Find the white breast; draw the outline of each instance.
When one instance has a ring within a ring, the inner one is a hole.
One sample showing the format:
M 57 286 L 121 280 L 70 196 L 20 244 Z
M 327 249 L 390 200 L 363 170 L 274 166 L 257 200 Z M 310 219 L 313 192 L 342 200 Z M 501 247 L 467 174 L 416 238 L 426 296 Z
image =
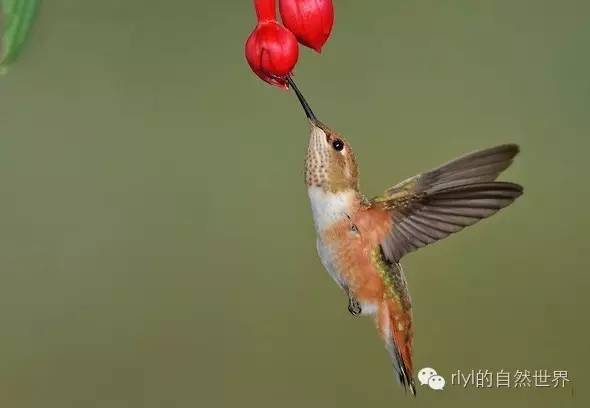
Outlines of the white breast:
M 323 266 L 334 280 L 338 283 L 340 287 L 346 286 L 346 282 L 343 282 L 340 274 L 336 267 L 333 257 L 332 249 L 324 243 L 321 236 L 321 232 L 335 222 L 345 219 L 350 208 L 352 200 L 354 197 L 354 192 L 345 192 L 335 193 L 327 192 L 318 187 L 309 187 L 308 190 L 317 236 L 317 250 Z
M 319 187 L 312 186 L 308 188 L 308 193 L 310 200 L 316 232 L 321 232 L 327 227 L 331 225 L 336 221 L 339 221 L 347 217 L 347 213 L 350 209 L 355 195 L 355 191 L 350 191 L 335 193 L 325 191 Z
M 343 289 L 347 284 L 336 267 L 333 260 L 333 254 L 331 248 L 324 244 L 322 240 L 318 237 L 316 245 L 317 245 L 317 251 L 320 258 L 322 264 L 326 270 L 335 282 Z

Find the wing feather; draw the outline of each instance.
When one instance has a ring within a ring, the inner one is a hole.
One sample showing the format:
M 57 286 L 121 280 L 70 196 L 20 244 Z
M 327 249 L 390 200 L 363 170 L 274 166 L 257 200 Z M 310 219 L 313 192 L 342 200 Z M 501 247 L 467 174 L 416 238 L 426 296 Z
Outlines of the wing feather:
M 513 202 L 524 191 L 519 184 L 495 181 L 499 174 L 508 167 L 519 150 L 516 145 L 503 145 L 472 153 L 450 162 L 440 167 L 409 179 L 385 191 L 383 195 L 371 200 L 370 205 L 388 211 L 392 221 L 391 231 L 381 242 L 384 254 L 389 261 L 398 262 L 406 254 L 444 238 L 495 213 Z

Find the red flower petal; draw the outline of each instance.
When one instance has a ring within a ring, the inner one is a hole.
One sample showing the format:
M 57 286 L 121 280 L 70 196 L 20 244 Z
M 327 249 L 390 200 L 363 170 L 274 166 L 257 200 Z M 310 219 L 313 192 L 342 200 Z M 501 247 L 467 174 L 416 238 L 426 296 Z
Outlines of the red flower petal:
M 279 8 L 283 24 L 294 34 L 300 43 L 313 49 L 319 52 L 330 36 L 334 21 L 334 10 L 332 0 L 279 0 Z
M 284 88 L 288 87 L 286 78 L 292 71 L 298 60 L 298 45 L 295 36 L 289 31 L 274 21 L 266 21 L 258 24 L 247 40 L 245 46 L 245 52 L 246 58 L 252 70 L 263 80 L 273 85 Z

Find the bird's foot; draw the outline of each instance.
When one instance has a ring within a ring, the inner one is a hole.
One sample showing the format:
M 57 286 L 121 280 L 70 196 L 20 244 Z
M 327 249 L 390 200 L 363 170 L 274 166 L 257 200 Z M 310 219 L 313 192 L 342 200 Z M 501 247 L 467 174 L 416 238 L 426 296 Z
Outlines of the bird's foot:
M 348 310 L 353 316 L 357 316 L 361 314 L 362 310 L 359 302 L 351 295 L 349 295 L 349 299 Z

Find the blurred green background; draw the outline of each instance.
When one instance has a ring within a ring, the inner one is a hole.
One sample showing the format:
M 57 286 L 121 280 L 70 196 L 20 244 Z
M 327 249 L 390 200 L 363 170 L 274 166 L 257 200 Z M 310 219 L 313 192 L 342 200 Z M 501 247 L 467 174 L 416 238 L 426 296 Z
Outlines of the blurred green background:
M 0 81 L 0 407 L 369 407 L 378 406 L 453 407 L 588 406 L 590 271 L 588 248 L 590 57 L 590 4 L 586 1 L 336 1 L 336 28 L 321 57 L 303 48 L 296 72 L 299 85 L 320 118 L 350 140 L 360 162 L 362 188 L 368 195 L 471 150 L 508 142 L 520 143 L 523 152 L 503 178 L 523 183 L 526 193 L 515 205 L 475 227 L 407 257 L 404 263 L 414 302 L 416 368 L 432 366 L 448 379 L 443 393 L 420 388 L 417 400 L 405 396 L 394 379 L 388 358 L 370 318 L 354 319 L 346 311 L 346 299 L 320 266 L 302 173 L 308 127 L 294 96 L 262 83 L 250 71 L 243 58 L 243 43 L 256 22 L 250 1 L 52 1 L 43 2 L 28 46 L 19 62 Z M 449 384 L 451 371 L 460 370 L 568 369 L 571 382 L 563 389 L 464 389 Z

